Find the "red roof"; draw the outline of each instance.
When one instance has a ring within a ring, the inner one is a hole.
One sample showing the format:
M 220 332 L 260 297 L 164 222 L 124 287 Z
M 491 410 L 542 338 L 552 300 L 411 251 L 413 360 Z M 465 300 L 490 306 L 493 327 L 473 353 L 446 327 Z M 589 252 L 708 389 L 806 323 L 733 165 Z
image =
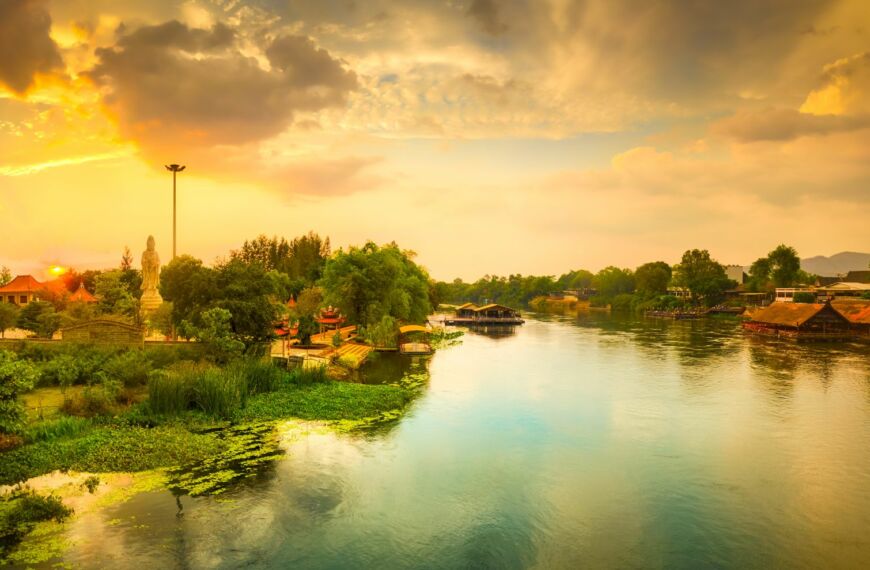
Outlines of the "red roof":
M 84 287 L 83 283 L 80 282 L 78 289 L 70 295 L 69 300 L 72 301 L 78 301 L 82 302 L 89 303 L 97 302 L 97 299 Z
M 27 293 L 41 291 L 45 286 L 30 275 L 20 275 L 16 277 L 6 285 L 0 288 L 0 294 L 5 293 Z

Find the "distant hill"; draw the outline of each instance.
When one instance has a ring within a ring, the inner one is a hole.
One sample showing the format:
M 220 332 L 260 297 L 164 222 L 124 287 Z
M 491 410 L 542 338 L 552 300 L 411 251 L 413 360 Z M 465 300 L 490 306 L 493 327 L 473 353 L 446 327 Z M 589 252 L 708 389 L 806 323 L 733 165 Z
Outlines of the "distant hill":
M 825 276 L 835 276 L 846 273 L 853 270 L 867 270 L 870 263 L 870 253 L 846 252 L 841 252 L 829 257 L 823 256 L 818 256 L 802 259 L 801 264 L 802 269 L 810 273 Z

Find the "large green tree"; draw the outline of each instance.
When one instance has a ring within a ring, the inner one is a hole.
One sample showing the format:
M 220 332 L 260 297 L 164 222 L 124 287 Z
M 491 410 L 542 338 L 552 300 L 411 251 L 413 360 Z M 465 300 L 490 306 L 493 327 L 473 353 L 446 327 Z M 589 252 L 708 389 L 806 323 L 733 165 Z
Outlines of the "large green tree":
M 380 247 L 371 241 L 360 247 L 351 247 L 346 251 L 340 250 L 327 262 L 320 284 L 324 292 L 324 301 L 328 304 L 339 307 L 350 322 L 366 325 L 378 323 L 384 315 L 408 322 L 424 322 L 431 309 L 429 298 L 429 277 L 425 270 L 413 261 L 414 253 L 400 249 L 394 242 Z
M 692 295 L 695 302 L 702 301 L 709 305 L 719 301 L 724 291 L 737 285 L 733 280 L 728 279 L 724 266 L 713 260 L 707 250 L 692 249 L 685 252 L 682 257 L 680 264 L 675 267 L 674 282 L 678 285 L 688 288 Z
M 294 294 L 298 294 L 304 287 L 312 284 L 320 278 L 325 264 L 330 255 L 329 238 L 322 238 L 313 231 L 305 235 L 297 237 L 288 242 L 285 238 L 261 236 L 244 243 L 240 249 L 231 252 L 231 258 L 249 264 L 258 264 L 268 271 L 274 270 L 288 275 L 294 282 Z
M 17 305 L 0 300 L 0 337 L 5 338 L 5 331 L 16 326 L 19 310 Z
M 795 285 L 800 280 L 801 274 L 800 259 L 795 248 L 781 244 L 768 254 L 768 258 L 770 265 L 770 275 L 773 282 L 776 287 L 787 287 Z
M 603 299 L 611 299 L 616 296 L 622 294 L 629 294 L 633 292 L 635 288 L 635 279 L 630 269 L 623 269 L 613 266 L 609 266 L 596 273 L 593 283 L 599 297 Z
M 672 276 L 672 269 L 668 264 L 662 261 L 646 263 L 640 266 L 635 270 L 634 275 L 636 290 L 640 293 L 647 295 L 660 295 L 666 292 Z
M 11 434 L 16 434 L 21 432 L 25 425 L 26 419 L 26 411 L 18 396 L 32 389 L 38 375 L 36 368 L 30 363 L 19 359 L 13 351 L 0 350 L 0 433 Z
M 17 327 L 36 333 L 39 337 L 50 338 L 60 328 L 61 322 L 61 317 L 55 310 L 54 306 L 50 303 L 43 301 L 33 301 L 24 306 L 18 313 Z

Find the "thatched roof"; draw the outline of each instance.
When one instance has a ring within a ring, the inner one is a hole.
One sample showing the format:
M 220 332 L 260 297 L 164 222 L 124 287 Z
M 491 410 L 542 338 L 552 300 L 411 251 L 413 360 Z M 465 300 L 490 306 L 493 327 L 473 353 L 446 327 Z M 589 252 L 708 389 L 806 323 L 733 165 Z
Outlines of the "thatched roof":
M 795 303 L 782 302 L 776 302 L 752 314 L 751 320 L 759 323 L 772 324 L 786 326 L 799 327 L 815 316 L 827 306 L 823 304 Z
M 841 314 L 854 324 L 861 324 L 870 325 L 870 301 L 860 300 L 834 300 L 831 305 L 837 312 Z

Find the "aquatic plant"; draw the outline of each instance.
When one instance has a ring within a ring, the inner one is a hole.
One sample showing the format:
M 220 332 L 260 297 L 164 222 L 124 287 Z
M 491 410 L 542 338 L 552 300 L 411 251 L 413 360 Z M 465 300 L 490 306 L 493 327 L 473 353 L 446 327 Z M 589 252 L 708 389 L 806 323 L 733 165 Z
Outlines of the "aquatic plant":
M 52 520 L 62 522 L 71 515 L 73 511 L 64 505 L 59 497 L 53 495 L 43 496 L 38 494 L 31 489 L 25 487 L 16 489 L 4 495 L 0 501 L 0 561 L 4 560 L 9 553 L 39 522 Z

